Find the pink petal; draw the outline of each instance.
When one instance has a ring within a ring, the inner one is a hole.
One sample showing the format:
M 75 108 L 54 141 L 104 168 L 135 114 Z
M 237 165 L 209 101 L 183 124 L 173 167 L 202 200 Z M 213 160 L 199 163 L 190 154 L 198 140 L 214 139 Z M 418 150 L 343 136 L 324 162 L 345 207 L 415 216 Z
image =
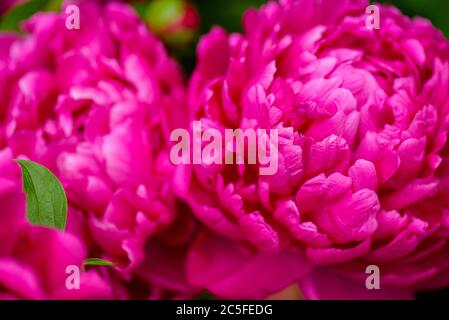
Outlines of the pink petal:
M 330 269 L 318 268 L 303 278 L 300 282 L 301 291 L 306 299 L 315 300 L 409 300 L 413 299 L 413 293 L 406 289 L 385 289 L 381 287 L 379 290 L 368 290 L 365 285 L 365 281 L 359 281 L 357 282 L 338 275 Z
M 272 293 L 279 291 L 299 278 L 308 271 L 309 267 L 299 252 L 287 251 L 276 254 L 254 254 L 247 248 L 241 247 L 236 243 L 204 231 L 196 240 L 188 255 L 187 266 L 188 278 L 191 283 L 200 287 L 205 287 L 213 293 L 223 298 L 242 299 L 261 299 Z

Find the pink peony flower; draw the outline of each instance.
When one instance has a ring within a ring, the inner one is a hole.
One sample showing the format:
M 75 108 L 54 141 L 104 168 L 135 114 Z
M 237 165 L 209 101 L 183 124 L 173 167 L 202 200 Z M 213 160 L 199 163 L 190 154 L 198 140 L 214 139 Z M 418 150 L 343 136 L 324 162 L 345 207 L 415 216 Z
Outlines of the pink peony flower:
M 24 37 L 7 34 L 0 35 L 0 149 L 10 159 L 27 158 L 45 165 L 61 179 L 69 199 L 68 228 L 77 229 L 78 239 L 51 231 L 41 231 L 53 239 L 55 246 L 76 245 L 73 254 L 77 258 L 87 255 L 106 259 L 117 263 L 118 268 L 110 268 L 111 275 L 129 287 L 139 282 L 139 289 L 132 290 L 132 297 L 147 297 L 190 294 L 191 290 L 186 283 L 182 266 L 162 269 L 158 267 L 177 259 L 181 261 L 185 255 L 189 237 L 196 226 L 186 211 L 181 212 L 172 192 L 170 179 L 172 167 L 166 154 L 167 135 L 182 117 L 184 97 L 183 79 L 177 64 L 169 58 L 163 46 L 150 32 L 129 5 L 114 3 L 101 6 L 96 1 L 80 1 L 80 29 L 67 29 L 65 9 L 58 13 L 38 13 L 23 24 Z M 0 216 L 17 209 L 20 217 L 24 216 L 23 208 L 16 207 L 21 200 L 6 202 Z M 175 248 L 165 255 L 146 254 L 146 250 L 160 251 L 167 246 Z M 11 188 L 20 188 L 18 170 L 11 181 Z M 0 166 L 0 178 L 12 174 L 10 170 Z M 173 224 L 178 214 L 185 223 L 181 225 Z M 24 259 L 32 249 L 31 245 L 22 251 Z M 12 218 L 4 231 L 11 230 L 15 222 Z M 12 254 L 7 250 L 1 257 L 9 260 Z M 0 238 L 12 239 L 0 229 Z M 45 255 L 47 250 L 38 250 L 36 254 Z M 182 236 L 175 234 L 179 229 L 184 232 Z M 147 263 L 144 272 L 138 268 Z M 14 263 L 6 266 L 14 271 Z
M 277 129 L 279 133 L 279 167 L 276 175 L 260 176 L 257 165 L 186 165 L 178 167 L 175 179 L 177 193 L 186 199 L 197 216 L 209 230 L 201 232 L 189 253 L 188 273 L 191 283 L 226 298 L 261 298 L 299 280 L 305 298 L 410 298 L 416 290 L 441 288 L 449 284 L 449 203 L 447 199 L 449 188 L 449 149 L 447 141 L 449 117 L 449 42 L 427 21 L 420 18 L 410 20 L 394 8 L 380 5 L 380 30 L 366 28 L 368 2 L 363 0 L 332 1 L 285 0 L 278 2 L 270 2 L 259 10 L 249 10 L 244 17 L 244 34 L 227 34 L 217 27 L 201 40 L 198 49 L 198 64 L 190 83 L 188 102 L 192 119 L 217 130 L 241 128 Z M 381 289 L 369 291 L 365 286 L 365 270 L 370 264 L 380 267 Z

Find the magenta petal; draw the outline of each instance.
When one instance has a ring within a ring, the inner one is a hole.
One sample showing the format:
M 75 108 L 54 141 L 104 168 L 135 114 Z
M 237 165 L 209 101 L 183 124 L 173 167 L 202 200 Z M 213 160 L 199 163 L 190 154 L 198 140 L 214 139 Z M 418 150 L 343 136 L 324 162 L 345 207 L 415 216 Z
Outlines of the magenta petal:
M 64 288 L 54 293 L 51 299 L 64 300 L 106 300 L 115 298 L 110 284 L 106 280 L 99 276 L 97 272 L 88 270 L 90 271 L 81 273 L 80 282 L 80 290 L 69 290 Z
M 307 257 L 314 263 L 318 265 L 326 265 L 342 263 L 364 255 L 368 253 L 371 247 L 371 241 L 368 239 L 356 246 L 351 248 L 324 248 L 320 249 L 308 248 L 307 251 Z
M 11 259 L 0 258 L 0 287 L 17 299 L 44 299 L 44 294 L 41 289 L 38 277 L 32 270 Z
M 243 215 L 240 219 L 240 225 L 244 234 L 248 239 L 251 242 L 263 251 L 276 251 L 279 247 L 279 237 L 275 230 L 271 229 L 273 228 L 265 222 L 263 217 L 259 212 L 252 213 Z
M 25 223 L 25 198 L 20 189 L 20 185 L 11 181 L 0 178 L 0 217 L 2 221 L 0 225 L 0 255 L 5 255 L 9 254 L 13 247 L 17 238 L 19 230 Z
M 329 207 L 329 218 L 332 225 L 328 231 L 336 241 L 342 242 L 353 241 L 361 241 L 367 238 L 373 234 L 377 227 L 376 215 L 380 209 L 380 207 L 377 195 L 373 190 L 363 189 L 349 196 L 343 198 Z
M 204 231 L 196 240 L 189 254 L 187 262 L 188 278 L 191 283 L 200 287 L 204 287 L 220 297 L 238 299 L 261 299 L 284 288 L 299 278 L 310 269 L 300 252 L 286 251 L 275 254 L 254 254 L 248 249 L 230 241 Z
M 149 181 L 151 174 L 148 169 L 151 168 L 150 152 L 150 147 L 148 144 L 148 138 L 144 130 L 142 130 L 142 123 L 129 121 L 120 126 L 115 127 L 111 134 L 105 137 L 102 149 L 105 157 L 107 170 L 114 182 L 127 186 L 136 186 L 141 183 Z
M 64 233 L 51 229 L 36 227 L 29 227 L 27 234 L 21 239 L 18 254 L 21 259 L 38 271 L 39 278 L 44 284 L 48 291 L 52 292 L 64 285 L 67 277 L 66 271 L 67 265 L 72 265 L 81 266 L 86 256 L 86 249 L 83 243 L 78 238 L 73 235 L 68 233 Z M 42 255 L 42 252 L 46 252 L 46 255 Z M 30 253 L 31 246 L 33 249 Z
M 381 287 L 379 290 L 368 290 L 365 285 L 365 281 L 355 281 L 338 275 L 330 269 L 321 268 L 317 268 L 301 279 L 300 284 L 301 291 L 306 299 L 313 300 L 410 300 L 414 298 L 411 291 L 404 289 L 385 289 Z
M 372 162 L 364 160 L 357 160 L 355 164 L 349 169 L 349 176 L 352 178 L 353 182 L 354 191 L 358 191 L 364 189 L 370 189 L 375 191 L 377 188 L 377 176 L 375 167 Z

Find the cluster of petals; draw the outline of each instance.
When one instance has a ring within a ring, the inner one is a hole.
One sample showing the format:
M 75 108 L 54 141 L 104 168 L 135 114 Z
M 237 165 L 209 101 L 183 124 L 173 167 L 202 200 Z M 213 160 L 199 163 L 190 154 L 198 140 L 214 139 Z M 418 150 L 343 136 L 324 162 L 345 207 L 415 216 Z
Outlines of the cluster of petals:
M 129 5 L 119 3 L 101 4 L 95 1 L 79 1 L 81 29 L 67 29 L 65 9 L 54 13 L 38 13 L 22 24 L 23 35 L 3 32 L 0 36 L 0 231 L 0 295 L 19 298 L 76 298 L 84 291 L 88 298 L 114 298 L 143 297 L 158 298 L 189 295 L 190 290 L 185 281 L 182 265 L 190 235 L 194 228 L 194 222 L 173 195 L 170 178 L 173 167 L 167 156 L 168 134 L 182 116 L 185 92 L 183 76 L 179 67 L 168 55 L 163 45 L 148 29 Z M 30 225 L 25 218 L 25 199 L 21 189 L 20 169 L 13 159 L 29 159 L 47 167 L 62 181 L 70 203 L 66 233 Z M 81 289 L 69 291 L 65 286 L 67 265 L 81 266 L 86 257 L 104 258 L 117 264 L 115 268 L 92 268 L 82 275 Z M 139 288 L 129 294 L 127 289 L 135 285 Z
M 0 33 L 0 299 L 65 299 L 188 298 L 205 289 L 222 298 L 264 298 L 293 284 L 299 285 L 305 298 L 314 299 L 412 298 L 415 291 L 439 289 L 449 285 L 449 41 L 425 19 L 406 17 L 394 7 L 379 5 L 380 28 L 370 28 L 366 0 L 296 0 L 270 1 L 259 9 L 249 9 L 243 19 L 244 33 L 230 34 L 216 26 L 198 43 L 198 61 L 186 91 L 180 68 L 128 4 L 80 0 L 80 29 L 66 28 L 66 13 L 38 13 L 22 24 L 23 34 Z M 278 170 L 272 175 L 260 175 L 261 164 L 172 164 L 169 158 L 173 129 L 188 128 L 193 121 L 201 121 L 203 130 L 256 129 L 278 132 Z M 19 168 L 14 159 L 28 159 L 46 166 L 61 180 L 70 202 L 66 232 L 31 225 L 27 220 Z M 81 290 L 68 290 L 66 267 L 72 265 L 81 266 L 87 257 L 103 258 L 117 263 L 115 267 L 89 268 L 81 273 Z M 381 272 L 381 290 L 366 290 L 366 267 L 376 265 Z
M 272 176 L 259 175 L 258 165 L 245 164 L 227 165 L 186 165 L 178 167 L 174 180 L 177 194 L 187 201 L 205 228 L 196 239 L 190 252 L 187 267 L 190 281 L 222 297 L 259 298 L 298 281 L 306 298 L 411 298 L 415 291 L 441 288 L 449 283 L 449 147 L 447 141 L 449 126 L 449 42 L 427 20 L 419 18 L 410 19 L 393 7 L 380 5 L 380 29 L 369 28 L 368 0 L 332 1 L 280 0 L 246 12 L 243 34 L 228 34 L 217 26 L 199 42 L 197 66 L 190 81 L 188 96 L 189 119 L 202 122 L 203 127 L 222 131 L 226 128 L 278 130 L 279 134 L 279 170 Z M 370 265 L 378 266 L 381 272 L 381 290 L 370 291 L 365 287 L 366 269 Z

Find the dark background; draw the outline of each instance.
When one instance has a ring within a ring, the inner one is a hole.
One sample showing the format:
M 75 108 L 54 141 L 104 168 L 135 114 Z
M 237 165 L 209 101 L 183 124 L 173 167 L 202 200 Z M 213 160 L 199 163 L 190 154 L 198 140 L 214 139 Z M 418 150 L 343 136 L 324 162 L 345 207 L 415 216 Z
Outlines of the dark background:
M 196 7 L 201 18 L 201 23 L 200 28 L 191 42 L 186 45 L 170 48 L 171 52 L 179 61 L 183 67 L 187 76 L 192 70 L 195 64 L 195 50 L 196 44 L 201 35 L 207 33 L 213 25 L 220 25 L 230 32 L 236 32 L 241 31 L 241 18 L 244 11 L 251 7 L 257 7 L 267 2 L 267 0 L 190 0 Z M 433 24 L 444 32 L 447 38 L 449 35 L 449 0 L 379 0 L 378 2 L 393 4 L 410 17 L 417 16 L 427 17 Z M 0 0 L 0 30 L 17 31 L 21 21 L 29 17 L 37 11 L 46 10 L 58 10 L 62 0 L 29 0 L 6 11 L 2 12 L 5 8 L 3 6 L 7 0 Z M 421 293 L 417 295 L 418 299 L 445 299 L 449 298 L 449 289 L 430 293 Z M 142 14 L 145 9 L 146 4 L 152 0 L 141 0 L 135 8 Z M 337 4 L 339 0 L 335 0 Z

